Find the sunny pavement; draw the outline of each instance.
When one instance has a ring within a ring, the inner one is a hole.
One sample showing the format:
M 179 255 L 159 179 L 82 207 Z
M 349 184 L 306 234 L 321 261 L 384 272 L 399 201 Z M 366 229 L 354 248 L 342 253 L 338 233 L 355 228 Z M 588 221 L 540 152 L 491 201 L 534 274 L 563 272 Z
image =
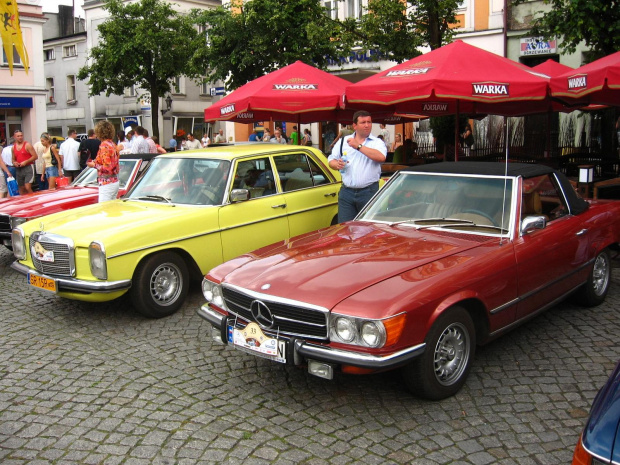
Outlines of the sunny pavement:
M 183 310 L 171 317 L 149 321 L 133 311 L 127 298 L 104 304 L 91 304 L 60 299 L 26 287 L 25 278 L 8 268 L 13 256 L 4 248 L 0 252 L 1 311 L 0 342 L 0 464 L 200 464 L 204 463 L 285 464 L 568 464 L 594 396 L 620 358 L 620 311 L 620 269 L 614 269 L 612 288 L 605 304 L 586 310 L 568 300 L 507 335 L 478 350 L 469 380 L 458 396 L 439 402 L 425 402 L 404 391 L 398 372 L 366 376 L 338 376 L 332 382 L 310 376 L 303 370 L 279 365 L 211 343 L 208 324 L 195 314 L 203 299 L 196 284 Z

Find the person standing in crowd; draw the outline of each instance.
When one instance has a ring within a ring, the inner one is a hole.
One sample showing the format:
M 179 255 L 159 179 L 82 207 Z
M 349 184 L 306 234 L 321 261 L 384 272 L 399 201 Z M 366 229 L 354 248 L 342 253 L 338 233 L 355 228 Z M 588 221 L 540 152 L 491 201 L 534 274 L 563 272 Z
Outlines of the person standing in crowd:
M 342 126 L 340 131 L 337 137 L 330 143 L 329 147 L 329 151 L 331 151 L 338 141 L 342 138 L 352 134 L 353 130 L 351 129 L 350 125 L 346 125 Z
M 148 130 L 144 128 L 144 136 L 145 140 L 148 145 L 148 153 L 154 154 L 158 153 L 156 144 L 150 136 Z
M 294 125 L 293 128 L 293 133 L 292 131 L 290 138 L 292 146 L 293 145 L 299 145 L 299 136 L 298 129 L 297 125 Z
M 72 129 L 68 131 L 68 138 L 60 145 L 59 153 L 62 158 L 62 170 L 64 174 L 70 182 L 78 176 L 81 171 L 80 164 L 79 152 L 80 143 L 76 141 L 77 134 L 76 130 Z
M 309 129 L 307 128 L 305 129 L 304 130 L 304 135 L 302 141 L 302 145 L 308 146 L 312 146 L 312 142 L 311 133 Z
M 277 128 L 274 131 L 274 135 L 270 140 L 271 144 L 272 143 L 286 144 L 286 141 L 282 135 L 282 133 L 281 129 Z
M 391 138 L 390 131 L 387 129 L 385 124 L 380 124 L 380 128 L 379 135 L 381 135 L 386 146 L 388 152 L 391 151 Z
M 16 171 L 12 161 L 12 147 L 13 145 L 11 140 L 11 143 L 2 149 L 1 155 L 0 155 L 5 165 L 9 171 L 11 177 L 15 178 L 16 174 Z
M 175 136 L 173 134 L 173 136 L 169 141 L 170 152 L 175 152 L 177 149 L 177 140 Z
M 262 140 L 264 141 L 262 142 L 269 142 L 271 139 L 271 134 L 268 128 L 265 128 L 264 131 Z
M 200 149 L 202 146 L 199 140 L 198 140 L 194 137 L 193 133 L 188 133 L 187 136 L 188 140 L 187 145 L 187 150 L 193 150 Z
M 210 144 L 211 142 L 206 132 L 205 132 L 202 137 L 201 142 L 203 148 L 207 148 Z
M 91 160 L 95 157 L 98 152 L 100 142 L 97 138 L 94 129 L 88 129 L 88 138 L 81 141 L 78 148 L 79 156 L 79 165 L 81 170 L 85 169 L 87 165 L 87 161 Z
M 149 145 L 145 138 L 145 134 L 146 130 L 141 126 L 136 126 L 134 140 L 132 144 L 132 154 L 139 154 L 150 153 Z
M 12 150 L 12 159 L 13 165 L 16 169 L 16 179 L 18 186 L 20 195 L 24 195 L 28 193 L 32 193 L 32 186 L 35 176 L 35 170 L 34 163 L 37 159 L 37 155 L 33 147 L 29 142 L 25 141 L 21 130 L 14 131 L 14 142 Z
M 371 135 L 372 125 L 372 119 L 370 113 L 366 111 L 358 111 L 353 116 L 353 134 L 344 137 L 334 147 L 328 159 L 329 167 L 340 171 L 342 178 L 342 187 L 339 194 L 338 203 L 338 219 L 340 223 L 354 219 L 374 194 L 378 191 L 381 172 L 381 164 L 386 160 L 387 150 L 384 143 L 379 139 Z
M 392 149 L 395 153 L 398 148 L 399 147 L 403 145 L 402 134 L 400 133 L 396 133 L 395 136 L 395 141 L 392 147 Z
M 8 193 L 8 188 L 6 180 L 10 177 L 13 177 L 6 164 L 4 160 L 4 155 L 0 159 L 0 198 L 7 197 Z M 2 153 L 8 148 L 10 153 L 10 146 L 6 146 L 8 147 L 3 148 Z
M 157 136 L 152 136 L 152 139 L 156 146 L 157 153 L 160 154 L 168 153 L 167 152 L 159 143 Z
M 133 148 L 133 144 L 135 133 L 134 129 L 130 129 L 130 130 L 125 132 L 125 137 L 126 143 L 125 147 L 127 151 L 128 150 L 130 151 L 127 153 L 132 153 Z
M 223 129 L 219 129 L 218 133 L 215 138 L 215 143 L 225 143 L 226 141 L 226 136 L 225 138 L 224 133 Z
M 117 148 L 120 154 L 126 154 L 131 153 L 130 148 L 130 144 L 128 140 L 124 131 L 118 131 L 117 134 Z
M 46 148 L 43 144 L 41 139 L 33 144 L 33 148 L 37 154 L 37 159 L 35 162 L 35 171 L 38 184 L 38 190 L 43 190 L 48 189 L 49 185 L 48 180 L 46 176 L 45 165 L 45 161 L 43 158 Z M 47 133 L 43 133 L 40 138 L 42 139 Z
M 98 173 L 99 195 L 99 202 L 116 199 L 119 188 L 119 182 L 118 175 L 120 167 L 119 164 L 119 153 L 116 145 L 112 140 L 115 134 L 115 128 L 108 120 L 103 120 L 96 123 L 95 130 L 98 138 L 101 142 L 95 159 L 88 162 L 88 166 L 96 168 Z
M 252 142 L 256 142 L 259 141 L 259 140 L 256 128 L 255 130 L 254 128 L 252 132 L 250 135 L 248 140 Z
M 63 175 L 63 158 L 61 157 L 55 144 L 53 144 L 48 133 L 43 133 L 40 139 L 41 145 L 45 148 L 42 157 L 45 168 L 45 173 L 40 176 L 41 181 L 47 177 L 50 191 L 56 189 L 56 178 Z

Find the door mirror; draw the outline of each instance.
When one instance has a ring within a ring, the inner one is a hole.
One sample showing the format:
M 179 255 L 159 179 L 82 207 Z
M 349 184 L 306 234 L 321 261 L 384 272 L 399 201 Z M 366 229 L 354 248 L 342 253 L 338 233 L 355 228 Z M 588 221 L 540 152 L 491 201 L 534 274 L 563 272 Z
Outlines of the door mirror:
M 527 216 L 522 220 L 521 227 L 521 234 L 526 234 L 534 230 L 539 229 L 545 229 L 547 222 L 546 216 Z
M 250 199 L 250 193 L 248 189 L 244 189 L 243 188 L 239 189 L 233 189 L 230 194 L 230 199 L 231 203 L 246 201 Z

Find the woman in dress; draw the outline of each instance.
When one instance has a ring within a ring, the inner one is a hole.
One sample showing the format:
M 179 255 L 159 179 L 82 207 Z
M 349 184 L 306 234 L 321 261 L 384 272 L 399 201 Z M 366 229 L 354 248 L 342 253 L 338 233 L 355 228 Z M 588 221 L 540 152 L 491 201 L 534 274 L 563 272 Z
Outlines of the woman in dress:
M 115 128 L 108 120 L 101 120 L 96 124 L 95 129 L 96 136 L 101 142 L 96 158 L 87 163 L 88 166 L 96 168 L 98 173 L 99 195 L 99 202 L 116 199 L 119 188 L 119 181 L 118 177 L 119 169 L 119 152 L 117 146 L 113 140 L 115 133 Z
M 42 157 L 44 163 L 45 171 L 41 175 L 41 181 L 44 181 L 46 176 L 48 181 L 49 189 L 52 190 L 56 188 L 56 180 L 58 176 L 63 174 L 62 167 L 62 159 L 59 154 L 55 143 L 54 145 L 48 133 L 42 133 L 40 140 L 44 150 Z

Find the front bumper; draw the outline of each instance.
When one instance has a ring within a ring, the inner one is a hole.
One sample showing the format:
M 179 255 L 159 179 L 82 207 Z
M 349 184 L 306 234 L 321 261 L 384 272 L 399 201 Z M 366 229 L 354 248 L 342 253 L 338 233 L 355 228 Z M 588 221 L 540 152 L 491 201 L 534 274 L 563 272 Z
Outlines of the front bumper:
M 288 344 L 293 353 L 292 360 L 296 360 L 294 364 L 299 364 L 302 358 L 333 364 L 346 365 L 375 370 L 387 369 L 405 365 L 423 353 L 425 349 L 425 343 L 410 347 L 388 355 L 375 355 L 359 352 L 333 348 L 297 338 L 288 338 Z M 198 315 L 210 323 L 219 333 L 223 343 L 227 345 L 228 317 L 221 314 L 211 309 L 208 304 L 204 304 L 198 311 Z
M 109 281 L 86 281 L 73 278 L 67 278 L 57 277 L 40 273 L 16 261 L 11 264 L 12 269 L 25 276 L 29 274 L 42 277 L 56 281 L 58 292 L 96 293 L 111 293 L 128 290 L 131 286 L 131 280 Z

